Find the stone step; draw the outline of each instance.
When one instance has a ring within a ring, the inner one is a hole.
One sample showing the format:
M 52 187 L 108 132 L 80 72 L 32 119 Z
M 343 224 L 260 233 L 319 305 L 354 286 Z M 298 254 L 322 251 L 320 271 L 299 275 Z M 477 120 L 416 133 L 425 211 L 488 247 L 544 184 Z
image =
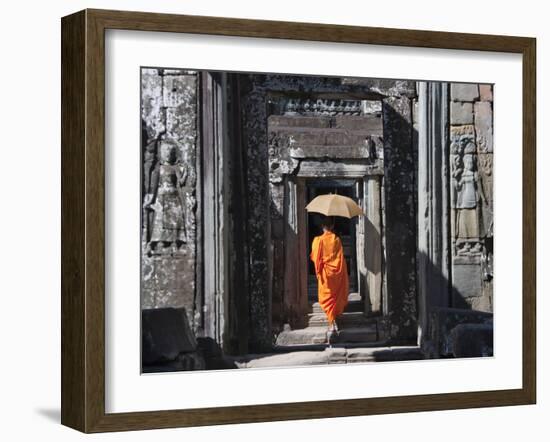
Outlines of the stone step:
M 303 329 L 291 330 L 286 330 L 280 333 L 276 340 L 276 346 L 306 345 L 327 344 L 327 327 L 307 327 Z M 377 328 L 376 323 L 372 323 L 362 327 L 341 329 L 334 340 L 334 344 L 357 343 L 367 343 L 376 342 L 378 338 Z
M 349 301 L 347 306 L 346 307 L 345 312 L 363 312 L 364 310 L 364 305 L 362 301 Z M 316 302 L 311 305 L 311 313 L 315 314 L 324 313 L 324 312 L 319 302 Z
M 372 324 L 373 320 L 366 317 L 360 310 L 359 312 L 346 312 L 341 315 L 337 318 L 337 324 L 339 328 L 348 328 L 353 327 L 353 328 L 365 326 Z M 307 322 L 308 326 L 312 327 L 316 327 L 321 326 L 328 327 L 328 321 L 325 313 L 312 313 L 308 315 Z
M 277 337 L 276 342 L 276 346 L 302 345 L 311 344 L 323 344 L 327 343 L 327 327 L 306 327 L 308 328 L 293 330 L 283 330 Z
M 364 306 L 363 301 L 359 293 L 351 292 L 348 297 L 348 304 L 345 310 L 347 312 L 364 311 Z M 322 307 L 320 306 L 319 302 L 316 301 L 311 304 L 311 313 L 323 313 Z M 313 297 L 315 299 L 317 299 L 317 289 L 315 289 L 315 293 Z

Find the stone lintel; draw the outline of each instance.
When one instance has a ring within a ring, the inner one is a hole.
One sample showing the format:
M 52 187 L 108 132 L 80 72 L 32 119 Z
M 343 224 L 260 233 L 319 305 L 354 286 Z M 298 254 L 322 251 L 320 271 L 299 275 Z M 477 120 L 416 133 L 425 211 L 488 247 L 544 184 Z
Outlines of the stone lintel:
M 294 147 L 290 149 L 290 155 L 292 158 L 301 159 L 311 158 L 315 159 L 320 158 L 326 158 L 344 160 L 349 159 L 354 160 L 352 159 L 362 160 L 369 159 L 371 153 L 369 148 L 365 146 L 337 145 L 325 146 L 327 145 L 309 145 L 311 146 Z
M 401 96 L 412 97 L 416 96 L 416 82 L 407 80 L 378 79 L 366 78 L 342 78 L 342 85 L 353 85 L 366 87 L 372 91 L 384 96 Z
M 299 177 L 339 177 L 362 178 L 368 175 L 384 175 L 384 170 L 382 162 L 378 161 L 374 164 L 361 163 L 357 162 L 352 163 L 348 162 L 344 164 L 342 163 L 331 161 L 308 161 L 306 160 L 301 162 L 297 175 Z

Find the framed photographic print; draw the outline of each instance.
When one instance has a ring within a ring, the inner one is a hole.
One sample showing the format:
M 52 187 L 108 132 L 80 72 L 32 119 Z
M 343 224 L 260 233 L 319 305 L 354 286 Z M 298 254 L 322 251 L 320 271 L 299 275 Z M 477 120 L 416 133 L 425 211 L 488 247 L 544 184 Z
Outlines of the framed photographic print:
M 62 423 L 85 432 L 96 432 L 529 404 L 536 399 L 535 304 L 535 40 L 530 38 L 95 10 L 87 10 L 62 18 Z

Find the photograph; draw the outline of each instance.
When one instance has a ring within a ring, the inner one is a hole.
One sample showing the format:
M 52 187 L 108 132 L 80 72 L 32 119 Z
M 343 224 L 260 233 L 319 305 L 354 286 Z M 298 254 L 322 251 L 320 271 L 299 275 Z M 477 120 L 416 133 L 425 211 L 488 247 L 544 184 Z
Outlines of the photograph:
M 493 97 L 493 84 L 252 72 L 209 71 L 183 67 L 141 66 L 140 99 L 141 145 L 126 147 L 140 157 L 141 231 L 140 243 L 141 259 L 140 304 L 141 318 L 141 374 L 184 371 L 271 368 L 362 363 L 379 363 L 493 356 Z

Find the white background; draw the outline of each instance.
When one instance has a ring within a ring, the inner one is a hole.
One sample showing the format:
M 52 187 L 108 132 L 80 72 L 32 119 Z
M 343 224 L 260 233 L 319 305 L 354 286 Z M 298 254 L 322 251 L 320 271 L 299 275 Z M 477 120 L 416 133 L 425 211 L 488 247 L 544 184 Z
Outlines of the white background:
M 550 411 L 548 382 L 545 374 L 549 367 L 548 335 L 550 328 L 542 319 L 549 302 L 544 297 L 549 282 L 544 272 L 548 259 L 548 236 L 543 227 L 548 221 L 548 211 L 542 199 L 548 191 L 548 173 L 542 174 L 549 157 L 542 147 L 548 144 L 548 134 L 543 132 L 544 122 L 550 118 L 547 102 L 550 98 L 549 87 L 541 81 L 549 77 L 550 37 L 543 2 L 499 2 L 459 1 L 454 9 L 435 1 L 362 2 L 340 0 L 333 2 L 307 1 L 247 2 L 234 0 L 217 2 L 205 0 L 181 2 L 157 0 L 154 5 L 144 1 L 53 1 L 41 3 L 22 1 L 5 4 L 1 15 L 2 49 L 0 125 L 2 132 L 2 209 L 1 226 L 3 251 L 1 255 L 3 315 L 0 322 L 2 341 L 0 382 L 2 422 L 0 433 L 6 440 L 34 439 L 71 440 L 84 439 L 82 435 L 59 425 L 60 365 L 60 279 L 60 136 L 60 40 L 59 17 L 85 7 L 121 9 L 378 26 L 536 36 L 538 40 L 538 170 L 539 182 L 538 253 L 539 271 L 538 298 L 539 405 L 531 406 L 275 423 L 256 424 L 91 436 L 96 439 L 147 440 L 154 437 L 164 440 L 212 440 L 221 438 L 249 440 L 293 440 L 305 437 L 320 440 L 332 440 L 350 437 L 437 441 L 479 440 L 484 437 L 494 440 L 518 440 L 530 432 L 530 440 L 547 440 L 549 431 L 545 418 Z

